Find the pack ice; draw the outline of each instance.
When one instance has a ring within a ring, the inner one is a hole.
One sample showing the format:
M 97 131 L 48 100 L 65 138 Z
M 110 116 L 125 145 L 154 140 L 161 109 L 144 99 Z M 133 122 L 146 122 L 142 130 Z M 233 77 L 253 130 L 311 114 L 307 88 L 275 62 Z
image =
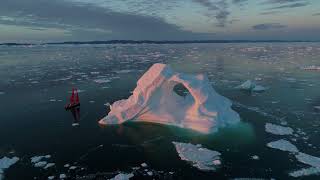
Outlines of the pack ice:
M 156 63 L 137 81 L 137 86 L 134 90 L 132 95 L 127 99 L 114 102 L 110 107 L 110 113 L 98 122 L 102 125 L 119 124 L 129 121 L 141 121 L 157 123 L 177 126 L 183 128 L 187 128 L 204 133 L 209 133 L 217 131 L 221 127 L 231 124 L 234 124 L 240 121 L 239 115 L 230 108 L 232 104 L 230 100 L 220 95 L 214 90 L 206 76 L 201 74 L 197 75 L 192 75 L 175 72 L 169 65 Z M 185 97 L 180 96 L 173 91 L 173 88 L 178 84 L 182 84 L 189 92 Z

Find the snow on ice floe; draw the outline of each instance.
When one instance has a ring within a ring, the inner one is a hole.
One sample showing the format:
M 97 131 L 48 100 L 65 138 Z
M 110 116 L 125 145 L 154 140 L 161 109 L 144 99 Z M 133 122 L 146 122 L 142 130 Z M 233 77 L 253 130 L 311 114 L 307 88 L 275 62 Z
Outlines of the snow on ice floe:
M 250 80 L 248 80 L 246 81 L 240 85 L 236 87 L 238 89 L 250 91 L 257 92 L 262 92 L 266 90 L 266 88 L 260 85 L 258 85 L 254 82 Z
M 218 94 L 212 87 L 207 77 L 203 75 L 191 75 L 174 72 L 172 68 L 168 65 L 162 64 L 155 64 L 137 81 L 137 85 L 129 99 L 117 101 L 110 106 L 111 110 L 108 115 L 99 121 L 100 125 L 120 124 L 129 120 L 136 121 L 141 121 L 157 123 L 177 126 L 183 128 L 188 128 L 199 132 L 206 133 L 216 132 L 220 127 L 224 127 L 228 125 L 235 124 L 240 121 L 239 115 L 230 108 L 232 104 L 230 100 Z M 179 96 L 172 89 L 178 84 L 182 84 L 190 93 L 185 97 Z
M 4 170 L 8 169 L 9 167 L 13 165 L 20 160 L 18 159 L 20 158 L 16 157 L 9 158 L 5 156 L 6 157 L 1 158 L 0 161 L 0 180 L 2 180 L 4 176 L 3 173 L 4 175 Z
M 290 142 L 286 140 L 282 139 L 280 140 L 274 141 L 267 144 L 268 147 L 280 150 L 285 151 L 296 153 L 299 152 L 296 146 L 294 145 Z
M 293 133 L 293 129 L 289 127 L 286 127 L 282 126 L 269 123 L 266 123 L 265 128 L 266 132 L 277 135 L 291 135 Z
M 35 156 L 31 157 L 31 163 L 32 163 L 34 167 L 47 169 L 55 165 L 55 163 L 48 163 L 46 160 L 52 157 L 50 156 L 52 155 L 46 155 L 42 156 Z
M 115 176 L 116 177 L 109 179 L 112 180 L 128 180 L 135 175 L 131 173 L 129 174 L 123 173 L 119 173 L 119 174 Z
M 173 142 L 180 158 L 186 161 L 191 162 L 193 166 L 201 170 L 214 170 L 218 167 L 217 166 L 221 165 L 220 156 L 221 155 L 219 152 L 210 150 L 202 147 L 201 145 L 194 145 L 190 143 L 185 143 Z

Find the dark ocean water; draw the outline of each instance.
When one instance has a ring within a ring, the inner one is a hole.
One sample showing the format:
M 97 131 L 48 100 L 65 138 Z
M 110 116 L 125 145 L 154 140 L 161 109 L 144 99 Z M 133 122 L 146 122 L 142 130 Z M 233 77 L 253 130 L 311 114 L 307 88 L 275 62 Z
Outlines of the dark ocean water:
M 257 178 L 291 179 L 288 173 L 308 166 L 297 161 L 292 154 L 267 147 L 267 143 L 284 138 L 296 145 L 300 151 L 320 157 L 320 113 L 315 110 L 314 106 L 320 106 L 320 71 L 306 71 L 303 67 L 320 64 L 320 43 L 244 43 L 242 44 L 201 44 L 159 45 L 144 44 L 138 45 L 66 45 L 22 47 L 0 47 L 0 158 L 4 156 L 18 156 L 21 160 L 5 172 L 6 179 L 45 179 L 49 176 L 65 173 L 71 178 L 103 172 L 105 177 L 111 178 L 119 171 L 131 173 L 133 168 L 145 162 L 155 175 L 151 177 L 137 171 L 133 179 L 212 179 Z M 153 64 L 159 62 L 169 64 L 178 71 L 190 73 L 206 73 L 216 91 L 232 100 L 234 104 L 233 109 L 240 114 L 242 121 L 239 125 L 222 129 L 216 134 L 204 135 L 170 126 L 146 123 L 129 123 L 115 126 L 99 127 L 97 121 L 108 113 L 107 104 L 130 96 L 140 76 Z M 221 152 L 222 166 L 215 171 L 209 172 L 200 171 L 179 158 L 172 141 L 200 144 L 209 149 Z M 79 97 L 81 102 L 79 126 L 73 127 L 74 118 L 71 112 L 63 109 L 68 100 L 72 86 L 80 89 Z M 297 132 L 305 132 L 287 136 L 278 136 L 267 133 L 264 126 L 266 122 L 277 124 L 286 124 Z M 257 83 L 269 88 L 265 93 L 246 93 L 233 88 L 249 79 L 256 79 Z M 29 160 L 31 156 L 51 154 L 50 162 L 56 163 L 55 167 L 45 170 L 33 167 Z M 68 170 L 62 166 L 68 163 L 80 167 L 75 170 Z M 316 175 L 303 177 L 303 179 L 319 179 Z M 259 156 L 259 161 L 251 158 L 255 155 Z

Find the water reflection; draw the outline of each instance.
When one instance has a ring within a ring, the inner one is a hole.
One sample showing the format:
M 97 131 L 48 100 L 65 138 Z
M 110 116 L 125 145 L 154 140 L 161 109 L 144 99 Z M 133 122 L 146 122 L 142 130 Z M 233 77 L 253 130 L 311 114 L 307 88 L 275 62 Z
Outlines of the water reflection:
M 72 126 L 78 126 L 80 121 L 80 107 L 73 107 L 75 108 L 71 108 L 70 111 L 71 112 L 73 117 L 73 121 Z

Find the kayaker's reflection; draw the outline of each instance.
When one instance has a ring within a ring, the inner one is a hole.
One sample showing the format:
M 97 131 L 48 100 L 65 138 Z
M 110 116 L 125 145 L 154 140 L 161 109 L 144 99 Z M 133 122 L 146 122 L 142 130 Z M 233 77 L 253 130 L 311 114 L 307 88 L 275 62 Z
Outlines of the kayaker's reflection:
M 73 124 L 72 122 L 72 126 L 78 126 L 80 121 L 80 107 L 74 107 L 76 108 L 71 108 L 70 111 L 71 112 L 74 119 Z

